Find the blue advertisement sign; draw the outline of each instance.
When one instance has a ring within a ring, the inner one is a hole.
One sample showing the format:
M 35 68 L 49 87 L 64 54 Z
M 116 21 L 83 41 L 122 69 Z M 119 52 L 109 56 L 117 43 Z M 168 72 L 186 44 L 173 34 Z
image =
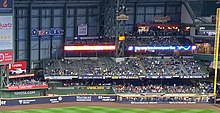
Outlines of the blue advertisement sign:
M 13 0 L 0 0 L 0 13 L 12 13 L 13 9 Z
M 196 46 L 130 46 L 126 49 L 129 51 L 138 51 L 153 50 L 184 50 L 182 51 L 187 50 L 196 50 L 199 48 Z
M 56 28 L 46 29 L 41 29 L 43 30 L 35 29 L 36 28 L 32 29 L 32 37 L 36 37 L 41 36 L 39 37 L 48 36 L 60 36 L 64 35 L 64 30 L 60 28 Z

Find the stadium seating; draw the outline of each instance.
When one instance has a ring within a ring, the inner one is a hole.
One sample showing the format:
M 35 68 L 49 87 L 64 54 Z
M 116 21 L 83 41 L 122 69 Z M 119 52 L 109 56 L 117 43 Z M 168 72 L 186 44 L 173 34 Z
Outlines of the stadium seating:
M 178 76 L 176 77 L 183 76 L 188 76 L 190 79 L 190 76 L 208 76 L 208 72 L 199 65 L 197 61 L 190 57 L 181 58 L 169 57 L 152 57 L 130 58 L 125 58 L 125 60 L 120 62 L 115 62 L 114 58 L 106 57 L 100 57 L 96 59 L 88 59 L 66 60 L 53 60 L 46 63 L 45 74 L 48 76 L 59 75 L 72 76 L 76 75 L 77 76 L 127 76 L 174 76 L 172 77 Z
M 153 83 L 140 86 L 133 86 L 132 84 L 128 85 L 118 85 L 114 86 L 114 89 L 115 93 L 128 93 L 145 94 L 159 93 L 162 94 L 176 94 L 181 93 L 185 94 L 196 93 L 203 94 L 212 93 L 213 89 L 213 85 L 209 83 L 205 82 L 199 82 L 196 84 L 190 83 L 192 84 L 183 84 L 185 83 L 180 84 L 176 81 L 178 83 L 172 84 L 157 84 Z

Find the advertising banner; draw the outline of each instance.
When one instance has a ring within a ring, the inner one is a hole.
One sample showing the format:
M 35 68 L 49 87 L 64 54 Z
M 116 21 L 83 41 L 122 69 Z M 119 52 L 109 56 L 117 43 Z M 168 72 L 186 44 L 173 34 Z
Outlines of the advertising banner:
M 87 24 L 82 24 L 78 26 L 78 34 L 79 36 L 83 35 L 87 35 Z
M 13 9 L 13 0 L 0 0 L 0 13 L 12 13 Z
M 209 101 L 205 100 L 198 101 L 197 99 L 191 100 L 172 100 L 174 101 L 166 100 L 170 98 L 164 98 L 153 100 L 156 98 L 148 98 L 151 99 L 147 101 L 142 99 L 135 100 L 125 99 L 117 99 L 117 96 L 98 95 L 97 96 L 87 95 L 81 95 L 79 96 L 60 96 L 50 97 L 34 98 L 30 98 L 12 99 L 4 99 L 0 100 L 0 106 L 10 106 L 21 105 L 38 104 L 42 104 L 53 103 L 51 104 L 66 102 L 118 102 L 126 104 L 189 104 L 206 103 L 210 103 L 211 98 Z
M 56 28 L 44 29 L 41 30 L 33 28 L 31 32 L 32 33 L 32 37 L 36 37 L 41 36 L 39 37 L 48 36 L 60 36 L 64 35 L 64 30 L 60 28 Z
M 55 103 L 68 102 L 74 102 L 76 100 L 76 96 L 60 96 L 58 97 L 50 97 L 49 99 L 49 103 Z
M 9 85 L 8 90 L 16 90 L 29 89 L 45 89 L 49 87 L 46 85 L 36 85 L 38 86 L 32 85 L 21 85 L 19 86 L 10 86 Z
M 129 51 L 139 51 L 154 50 L 179 50 L 184 51 L 191 50 L 189 51 L 194 50 L 198 50 L 198 46 L 130 46 L 126 49 Z
M 0 66 L 1 64 L 7 64 L 13 62 L 13 51 L 12 50 L 9 50 L 9 51 L 3 51 L 3 52 L 0 52 Z M 0 43 L 1 43 L 1 39 L 0 39 Z M 1 47 L 0 47 L 0 50 L 1 50 Z M 0 46 L 1 46 L 1 45 Z
M 159 101 L 157 102 L 129 102 L 129 104 L 195 104 L 198 102 L 167 102 L 163 101 L 165 102 Z
M 74 77 L 72 76 L 46 76 L 45 79 L 48 80 L 46 79 L 53 80 L 70 80 Z
M 35 98 L 26 98 L 16 99 L 4 100 L 0 100 L 0 106 L 8 106 L 23 105 L 39 104 L 41 104 L 54 103 L 52 104 L 63 102 L 73 102 L 77 99 L 74 99 L 77 97 L 73 96 L 59 96 L 55 97 L 51 97 Z
M 116 96 L 94 96 L 93 99 L 95 102 L 115 102 L 117 98 Z
M 14 75 L 17 74 L 25 74 L 26 72 L 26 61 L 17 61 L 19 62 L 14 62 L 14 64 L 9 64 L 9 73 Z M 6 68 L 6 65 L 4 65 L 4 68 Z
M 16 69 L 19 68 L 23 70 L 26 70 L 26 61 L 16 61 L 18 62 L 14 62 L 14 64 L 10 64 L 9 67 L 10 72 L 11 71 Z
M 115 102 L 116 100 L 116 96 L 76 96 L 76 102 Z
M 36 91 L 18 91 L 13 93 L 15 94 L 13 95 L 31 95 L 36 94 Z
M 13 16 L 0 16 L 0 51 L 1 49 L 0 56 L 0 65 L 3 64 L 8 64 L 13 62 Z M 1 10 L 0 8 L 0 12 L 1 14 Z
M 85 76 L 79 76 L 78 79 L 105 79 L 105 76 L 100 76 L 102 75 L 98 76 L 96 76 L 90 75 L 92 76 L 87 76 L 83 75 Z
M 23 105 L 38 104 L 44 104 L 49 103 L 49 98 L 24 98 L 20 99 L 15 99 L 5 100 L 1 100 L 2 102 L 1 106 L 12 106 Z
M 0 50 L 9 50 L 13 49 L 13 22 L 12 24 L 13 20 L 13 16 L 0 16 Z
M 76 96 L 76 100 L 74 101 L 79 102 L 92 102 L 92 96 Z
M 78 37 L 74 37 L 75 40 L 92 40 L 101 38 L 103 37 L 95 36 L 80 36 Z

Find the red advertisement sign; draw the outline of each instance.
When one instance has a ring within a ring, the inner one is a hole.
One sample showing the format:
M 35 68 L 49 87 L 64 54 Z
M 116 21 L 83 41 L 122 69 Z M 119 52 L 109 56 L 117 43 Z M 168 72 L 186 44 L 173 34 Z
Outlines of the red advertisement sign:
M 26 70 L 26 61 L 17 61 L 19 62 L 14 62 L 14 64 L 10 64 L 9 67 L 10 72 L 11 70 L 15 70 L 15 69 L 19 68 L 23 70 Z
M 49 87 L 46 85 L 36 85 L 38 86 L 32 85 L 21 85 L 19 86 L 10 86 L 9 85 L 8 90 L 17 90 L 30 89 L 45 89 Z
M 26 61 L 17 61 L 19 62 L 14 62 L 14 64 L 9 64 L 9 70 L 10 74 L 16 75 L 20 74 L 18 75 L 23 74 L 27 73 L 26 72 Z M 4 67 L 6 70 L 6 65 Z
M 3 51 L 5 52 L 0 52 L 0 65 L 3 64 L 5 64 L 13 62 L 13 51 Z

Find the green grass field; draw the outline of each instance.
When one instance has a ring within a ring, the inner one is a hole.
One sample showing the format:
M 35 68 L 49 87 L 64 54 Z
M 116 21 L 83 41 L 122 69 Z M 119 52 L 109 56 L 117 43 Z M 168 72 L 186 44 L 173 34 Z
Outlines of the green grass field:
M 125 108 L 116 108 L 106 107 L 88 106 L 76 106 L 72 107 L 58 108 L 40 109 L 24 110 L 6 111 L 1 111 L 0 109 L 0 113 L 218 113 L 217 111 L 209 109 L 143 109 Z

